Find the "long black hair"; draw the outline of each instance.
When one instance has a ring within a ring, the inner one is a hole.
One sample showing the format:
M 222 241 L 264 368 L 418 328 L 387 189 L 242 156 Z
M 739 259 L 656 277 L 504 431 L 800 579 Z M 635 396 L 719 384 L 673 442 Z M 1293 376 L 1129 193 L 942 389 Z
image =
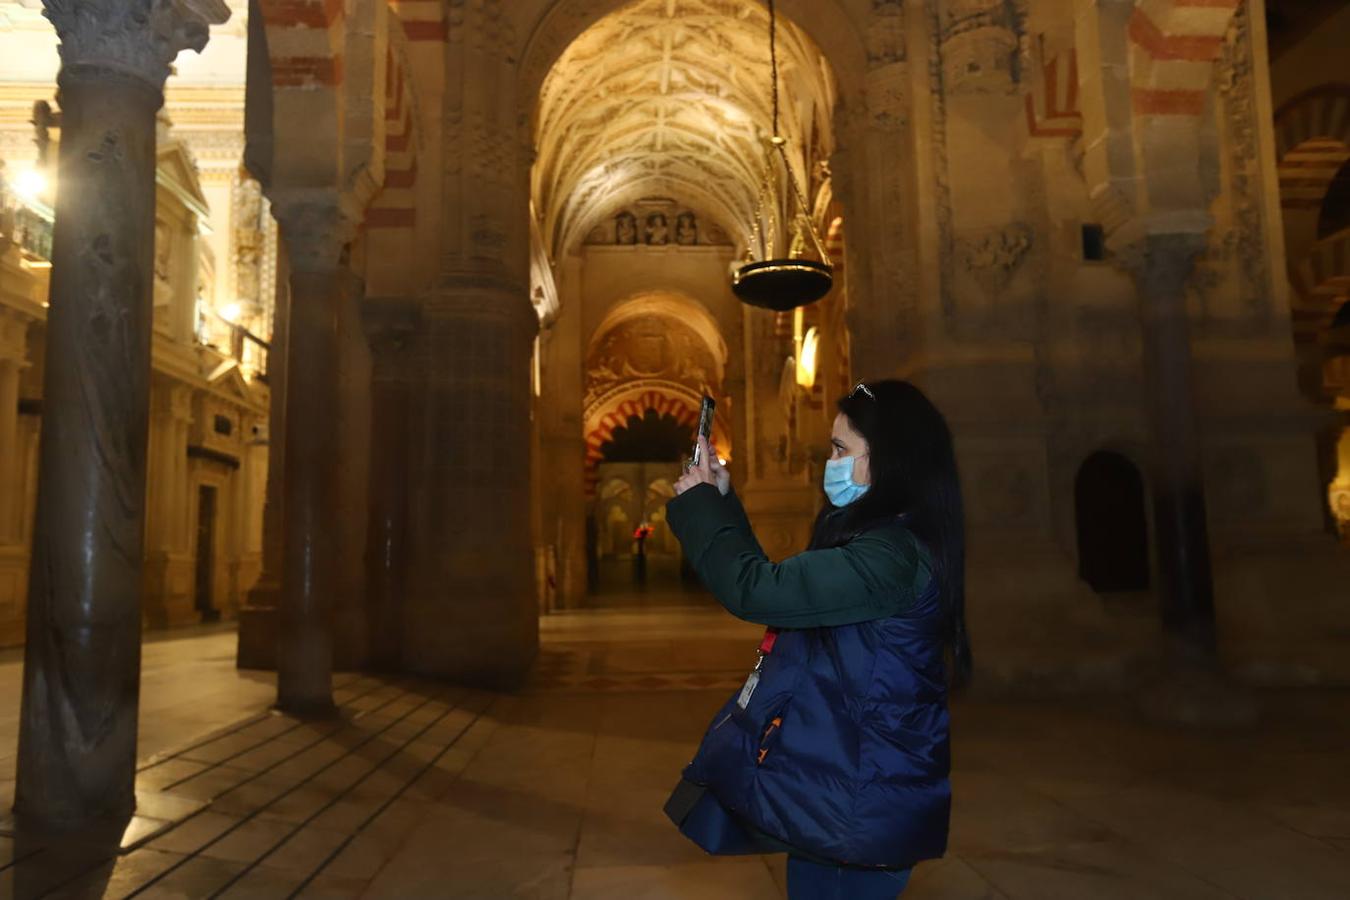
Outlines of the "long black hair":
M 937 578 L 951 656 L 953 681 L 960 686 L 969 680 L 972 662 L 964 612 L 965 578 L 964 519 L 960 484 L 951 432 L 943 416 L 919 388 L 906 381 L 890 380 L 861 384 L 836 405 L 867 443 L 871 485 L 864 495 L 845 507 L 834 507 L 827 501 L 816 521 L 811 548 L 838 547 L 869 528 L 903 517 L 906 525 L 929 549 Z

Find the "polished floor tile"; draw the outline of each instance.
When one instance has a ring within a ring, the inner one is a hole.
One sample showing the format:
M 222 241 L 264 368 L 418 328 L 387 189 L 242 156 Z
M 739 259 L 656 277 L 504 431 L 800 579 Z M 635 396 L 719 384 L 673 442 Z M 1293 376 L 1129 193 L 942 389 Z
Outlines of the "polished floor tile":
M 129 854 L 87 842 L 0 838 L 0 897 L 16 897 L 465 898 L 753 900 L 786 896 L 783 857 L 711 859 L 678 835 L 660 809 L 716 707 L 743 677 L 759 631 L 709 609 L 622 609 L 545 618 L 540 662 L 527 688 L 516 694 L 486 694 L 413 679 L 340 675 L 335 690 L 341 718 L 310 723 L 271 713 L 272 679 L 233 669 L 233 636 L 217 628 L 148 643 L 142 704 L 155 718 L 142 720 L 141 817 L 160 831 Z M 918 866 L 905 897 L 917 900 L 1199 900 L 1350 897 L 1350 692 L 1319 691 L 1260 698 L 1264 716 L 1255 728 L 1211 732 L 1152 724 L 1118 698 L 1011 702 L 967 697 L 954 704 L 954 812 L 948 857 Z M 0 660 L 0 688 L 14 709 L 0 708 L 0 756 L 11 754 L 17 735 L 17 659 Z

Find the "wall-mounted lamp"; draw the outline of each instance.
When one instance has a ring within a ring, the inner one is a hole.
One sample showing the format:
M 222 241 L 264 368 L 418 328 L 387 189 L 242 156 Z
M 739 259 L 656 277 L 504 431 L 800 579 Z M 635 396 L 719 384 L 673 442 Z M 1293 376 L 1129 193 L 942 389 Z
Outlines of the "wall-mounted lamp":
M 803 388 L 809 390 L 814 387 L 817 374 L 817 368 L 819 337 L 818 329 L 813 326 L 807 330 L 802 340 L 800 350 L 797 356 L 796 379 L 798 385 Z

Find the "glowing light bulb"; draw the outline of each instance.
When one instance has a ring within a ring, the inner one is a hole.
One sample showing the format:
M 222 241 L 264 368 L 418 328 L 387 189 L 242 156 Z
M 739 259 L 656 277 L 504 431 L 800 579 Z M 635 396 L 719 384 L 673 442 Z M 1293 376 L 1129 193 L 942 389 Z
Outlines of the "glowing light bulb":
M 796 379 L 799 386 L 809 390 L 814 387 L 817 371 L 817 359 L 819 335 L 815 326 L 808 329 L 802 341 L 801 349 L 797 363 Z
M 34 169 L 27 169 L 22 171 L 16 176 L 13 186 L 15 193 L 23 199 L 31 202 L 40 198 L 45 192 L 47 188 L 47 179 L 42 173 Z
M 223 306 L 219 311 L 219 315 L 228 322 L 232 323 L 236 323 L 242 312 L 241 304 L 237 302 L 232 302 Z

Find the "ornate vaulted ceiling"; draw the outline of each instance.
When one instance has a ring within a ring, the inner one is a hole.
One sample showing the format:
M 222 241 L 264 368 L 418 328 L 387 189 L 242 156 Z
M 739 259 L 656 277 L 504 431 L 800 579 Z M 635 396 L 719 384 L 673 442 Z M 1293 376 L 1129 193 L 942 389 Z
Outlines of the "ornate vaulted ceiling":
M 599 220 L 622 205 L 646 197 L 669 197 L 706 212 L 740 243 L 747 240 L 755 220 L 764 182 L 766 139 L 773 131 L 767 8 L 752 0 L 640 0 L 598 22 L 574 42 L 558 61 L 542 88 L 535 129 L 537 152 L 533 188 L 543 238 L 555 256 L 578 241 Z M 833 87 L 826 62 L 809 38 L 780 15 L 777 25 L 781 93 L 781 124 L 799 180 L 806 178 L 808 164 L 830 153 L 829 112 L 833 107 Z

